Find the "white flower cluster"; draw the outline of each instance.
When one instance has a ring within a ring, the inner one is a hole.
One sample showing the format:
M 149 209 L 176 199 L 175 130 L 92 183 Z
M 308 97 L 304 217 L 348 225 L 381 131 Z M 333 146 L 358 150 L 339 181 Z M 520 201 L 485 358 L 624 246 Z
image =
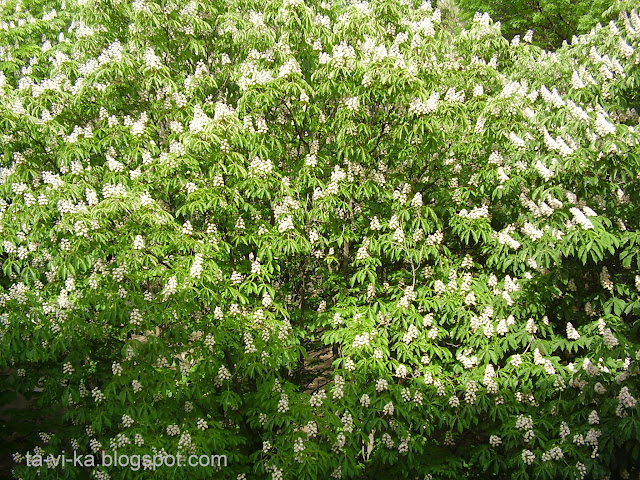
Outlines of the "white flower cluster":
M 148 116 L 147 116 L 146 112 L 142 112 L 138 120 L 133 123 L 130 118 L 126 116 L 124 121 L 125 125 L 130 126 L 131 130 L 133 136 L 140 136 L 144 131 L 145 126 L 148 120 Z M 85 135 L 86 137 L 86 132 Z
M 355 337 L 352 344 L 352 348 L 357 348 L 367 346 L 370 344 L 370 335 L 367 331 L 363 333 L 355 336 Z
M 399 445 L 398 444 L 398 449 L 399 453 L 407 453 L 409 449 L 409 443 L 411 438 L 411 434 L 407 434 L 407 436 L 401 439 L 401 441 Z
M 377 216 L 375 216 L 371 219 L 370 226 L 371 230 L 377 231 L 381 230 L 382 227 L 380 222 Z
M 176 293 L 177 289 L 177 280 L 175 276 L 171 276 L 173 277 L 170 277 L 163 291 L 164 298 L 165 302 L 167 298 L 172 295 Z
M 397 227 L 394 233 L 393 237 L 393 241 L 400 244 L 404 243 L 405 237 L 404 231 L 401 227 Z
M 322 389 L 313 393 L 310 399 L 310 405 L 313 407 L 319 407 L 322 405 L 323 401 L 327 397 L 325 392 L 324 389 Z
M 261 116 L 255 118 L 256 127 L 255 130 L 258 133 L 263 134 L 268 133 L 268 128 L 267 123 L 265 118 Z
M 563 442 L 564 442 L 569 435 L 570 435 L 570 429 L 567 423 L 563 421 L 560 426 L 560 436 Z
M 265 464 L 265 469 L 267 472 L 271 472 L 272 477 L 271 475 L 272 480 L 283 480 L 283 470 L 278 468 L 274 465 Z
M 539 200 L 537 204 L 530 200 L 524 192 L 521 192 L 520 199 L 522 204 L 528 208 L 536 218 L 544 216 L 550 216 L 554 211 L 552 207 L 545 201 Z M 551 204 L 556 208 L 560 208 L 562 205 L 562 203 L 558 201 L 553 201 L 549 198 Z
M 537 365 L 541 365 L 544 367 L 545 371 L 548 375 L 553 375 L 556 373 L 552 363 L 550 359 L 545 359 L 541 352 L 539 348 L 534 349 L 534 363 Z
M 616 133 L 616 129 L 614 125 L 609 122 L 603 113 L 599 112 L 598 111 L 596 120 L 594 125 L 596 132 L 599 136 L 603 137 L 609 134 L 613 135 Z
M 106 159 L 107 157 L 107 167 L 108 167 L 110 171 L 118 173 L 123 172 L 125 168 L 123 164 L 112 156 L 108 154 L 107 153 Z
M 63 138 L 68 143 L 76 143 L 80 135 L 82 135 L 86 138 L 92 138 L 93 134 L 90 126 L 85 128 L 76 125 L 70 135 Z M 63 173 L 67 173 L 64 170 Z M 62 171 L 62 166 L 61 169 Z
M 260 177 L 262 178 L 272 172 L 273 168 L 273 163 L 269 160 L 263 160 L 256 156 L 251 162 L 249 166 L 249 177 Z
M 230 279 L 231 279 L 232 284 L 236 285 L 240 284 L 244 280 L 244 276 L 238 272 L 234 270 L 231 275 Z
M 506 245 L 515 250 L 519 249 L 522 244 L 510 236 L 511 228 L 507 227 L 502 231 L 497 234 L 497 238 L 499 243 L 503 245 L 507 244 Z
M 126 414 L 125 413 L 122 417 L 122 423 L 124 428 L 128 428 L 132 426 L 134 424 L 134 420 L 133 419 L 130 415 Z
M 411 304 L 416 298 L 413 285 L 407 285 L 405 289 L 401 298 L 399 302 L 399 308 L 408 308 Z
M 584 439 L 584 443 L 590 446 L 595 447 L 597 448 L 598 444 L 598 439 L 601 435 L 601 431 L 594 428 L 591 428 L 587 433 L 585 438 Z
M 477 398 L 477 396 L 478 386 L 476 382 L 472 380 L 471 380 L 467 383 L 465 391 L 465 402 L 469 404 L 474 404 Z
M 339 375 L 335 375 L 334 379 L 333 398 L 334 400 L 341 399 L 344 397 L 344 391 L 345 383 L 346 383 L 343 377 Z
M 349 97 L 344 100 L 345 107 L 350 111 L 354 112 L 358 111 L 359 107 L 359 98 L 356 96 L 352 96 L 354 97 Z
M 180 142 L 174 139 L 170 141 L 169 149 L 169 153 L 178 157 L 184 156 L 186 152 L 186 149 L 184 145 Z
M 572 116 L 578 120 L 582 121 L 584 123 L 590 122 L 590 118 L 588 114 L 581 107 L 577 105 L 571 100 L 567 100 L 567 105 L 569 112 Z
M 111 478 L 109 474 L 101 470 L 94 469 L 92 473 L 96 480 L 110 480 Z
M 526 221 L 521 229 L 524 234 L 528 236 L 531 240 L 536 241 L 540 239 L 545 233 L 541 230 L 537 229 L 534 225 L 527 221 Z
M 295 440 L 293 448 L 294 452 L 295 453 L 299 453 L 303 451 L 304 451 L 305 447 L 303 439 L 299 437 Z
M 617 397 L 621 407 L 622 406 L 625 408 L 635 408 L 637 401 L 631 394 L 628 387 L 624 386 Z
M 126 195 L 126 189 L 124 185 L 118 183 L 117 185 L 109 184 L 104 185 L 102 192 L 104 198 L 114 198 Z
M 350 412 L 345 412 L 341 419 L 341 421 L 342 427 L 345 432 L 349 433 L 353 432 L 354 426 L 353 416 L 352 416 Z
M 540 88 L 540 94 L 545 102 L 550 104 L 557 108 L 561 107 L 565 105 L 564 101 L 559 94 L 555 86 L 551 92 L 550 92 L 544 84 Z
M 214 109 L 214 116 L 213 120 L 216 121 L 222 120 L 228 117 L 235 115 L 235 110 L 230 106 L 222 102 L 216 102 Z
M 613 293 L 614 285 L 610 278 L 608 270 L 606 266 L 604 266 L 600 274 L 600 280 L 603 287 Z
M 86 188 L 85 190 L 85 194 L 88 207 L 89 206 L 93 206 L 98 204 L 99 202 L 96 192 L 92 189 L 90 188 Z
M 449 102 L 464 102 L 465 98 L 464 92 L 465 91 L 461 90 L 459 92 L 454 89 L 456 88 L 451 87 L 446 92 L 444 101 Z
M 619 345 L 619 342 L 617 338 L 613 335 L 611 330 L 610 328 L 606 328 L 603 333 L 603 336 L 604 342 L 607 346 L 607 347 L 611 349 Z
M 423 327 L 427 328 L 432 326 L 434 318 L 434 314 L 432 313 L 427 313 L 423 318 Z
M 574 70 L 572 76 L 571 80 L 572 86 L 574 89 L 579 90 L 583 88 L 585 88 L 585 84 L 581 78 L 578 72 Z M 570 102 L 569 100 L 567 103 Z
M 195 134 L 203 131 L 210 120 L 210 119 L 204 112 L 200 104 L 194 107 L 194 114 L 193 118 L 190 122 L 189 127 L 190 132 Z
M 121 376 L 123 371 L 123 369 L 119 362 L 113 362 L 112 367 L 112 373 L 116 376 Z
M 419 332 L 416 326 L 412 324 L 404 335 L 402 341 L 407 344 L 409 344 L 413 342 L 418 337 L 419 333 Z
M 203 255 L 200 253 L 196 253 L 194 259 L 194 261 L 190 269 L 190 273 L 191 277 L 196 278 L 200 278 L 203 268 Z
M 384 433 L 386 434 L 383 434 L 382 441 L 385 446 L 390 449 L 394 448 L 395 444 L 395 443 L 391 437 L 388 433 Z
M 400 204 L 405 205 L 408 199 L 408 195 L 411 191 L 411 187 L 408 183 L 404 183 L 404 185 L 402 185 L 402 188 L 398 188 L 394 191 L 393 196 L 394 200 L 398 200 Z
M 343 41 L 339 44 L 334 46 L 332 56 L 321 51 L 319 58 L 319 64 L 325 64 L 330 62 L 337 67 L 345 67 L 352 70 L 355 67 L 356 53 L 354 48 Z
M 598 374 L 599 373 L 597 367 L 593 365 L 593 364 L 590 359 L 586 357 L 583 361 L 582 367 L 589 376 L 594 376 Z
M 216 378 L 214 383 L 219 386 L 221 386 L 223 382 L 230 379 L 231 378 L 231 374 L 225 365 L 221 365 L 218 370 Z
M 473 355 L 469 349 L 462 350 L 457 353 L 456 358 L 459 362 L 463 364 L 464 368 L 469 369 L 474 368 L 478 364 L 478 360 L 477 356 Z
M 115 438 L 111 439 L 110 443 L 110 447 L 113 451 L 119 448 L 122 448 L 131 443 L 130 439 L 124 434 L 122 433 L 118 433 Z
M 446 292 L 446 287 L 444 283 L 440 280 L 439 279 L 434 282 L 434 289 L 437 295 L 440 295 Z
M 545 462 L 552 460 L 559 460 L 563 458 L 564 457 L 563 452 L 561 448 L 557 446 L 555 446 L 548 451 L 543 453 L 542 457 L 542 461 Z
M 16 253 L 17 250 L 15 244 L 7 240 L 3 241 L 3 247 L 6 253 L 10 254 L 15 253 Z
M 515 319 L 511 315 L 506 319 L 500 319 L 496 328 L 496 332 L 501 336 L 506 335 L 507 332 L 508 334 L 508 328 L 509 326 L 514 324 L 515 323 Z
M 140 201 L 142 206 L 148 206 L 152 204 L 153 203 L 153 199 L 152 198 L 148 192 L 144 192 L 140 197 Z
M 93 398 L 96 403 L 101 403 L 105 398 L 104 394 L 101 391 L 101 390 L 96 387 L 91 392 Z
M 531 335 L 535 335 L 536 334 L 538 329 L 533 318 L 529 318 L 527 321 L 526 328 L 527 332 Z
M 238 84 L 243 90 L 252 85 L 261 85 L 270 82 L 274 79 L 272 72 L 264 69 L 260 69 L 254 60 L 247 60 L 240 65 L 240 70 L 242 77 L 238 80 Z
M 134 239 L 133 246 L 133 248 L 137 250 L 141 250 L 145 248 L 144 236 L 140 235 L 136 235 Z
M 471 328 L 474 333 L 480 326 L 484 327 L 485 336 L 489 337 L 493 335 L 493 329 L 492 318 L 494 314 L 494 309 L 490 306 L 486 306 L 483 310 L 479 318 L 475 315 L 471 318 L 470 325 Z
M 409 388 L 403 388 L 401 392 L 402 397 L 405 402 L 407 402 L 411 401 L 411 392 Z
M 529 415 L 527 415 L 522 414 L 517 416 L 515 427 L 519 430 L 523 431 L 532 429 L 534 424 L 533 421 L 532 417 Z
M 297 61 L 293 58 L 289 58 L 279 69 L 278 77 L 283 78 L 289 77 L 293 74 L 302 74 L 300 66 Z
M 402 364 L 400 364 L 396 369 L 395 375 L 400 378 L 406 378 L 409 374 L 410 372 L 406 365 Z
M 496 376 L 495 370 L 492 364 L 489 364 L 486 368 L 482 383 L 486 386 L 488 393 L 495 394 L 497 393 L 499 388 L 498 384 L 496 380 Z
M 526 465 L 530 465 L 535 461 L 536 457 L 534 453 L 527 449 L 524 449 L 521 456 L 523 461 Z
M 356 260 L 361 261 L 366 259 L 370 257 L 370 255 L 368 251 L 368 248 L 370 241 L 369 239 L 365 237 L 362 244 L 359 248 L 356 255 Z
M 102 444 L 96 439 L 92 438 L 90 441 L 90 447 L 91 449 L 94 453 L 102 449 Z
M 68 213 L 75 213 L 82 212 L 86 211 L 86 207 L 85 209 L 81 202 L 77 205 L 74 205 L 72 201 L 63 199 L 62 199 L 57 202 L 57 208 L 61 215 Z
M 282 216 L 279 220 L 278 226 L 278 230 L 280 233 L 284 233 L 295 228 L 293 221 L 293 219 L 291 215 Z
M 344 364 L 344 368 L 348 371 L 352 372 L 355 371 L 356 367 L 355 363 L 352 358 L 349 357 L 345 359 Z
M 566 326 L 566 331 L 567 337 L 571 340 L 578 340 L 580 337 L 580 335 L 570 321 Z
M 194 451 L 194 446 L 192 442 L 191 435 L 187 432 L 183 432 L 178 442 L 178 449 L 183 450 L 190 451 Z
M 463 209 L 457 214 L 463 218 L 472 219 L 489 218 L 489 212 L 487 206 L 480 207 L 476 207 L 469 211 L 467 209 Z
M 408 109 L 409 113 L 419 115 L 424 115 L 433 112 L 437 110 L 440 96 L 440 92 L 433 92 L 429 97 L 427 101 L 425 102 L 418 98 L 415 98 L 410 104 Z M 464 99 L 464 93 L 463 96 Z
M 337 453 L 341 453 L 346 443 L 346 437 L 343 433 L 339 433 L 337 436 L 335 443 L 332 446 L 332 451 L 337 454 Z
M 284 413 L 288 411 L 289 409 L 289 403 L 288 396 L 284 393 L 282 393 L 278 403 L 277 410 L 280 413 Z
M 375 387 L 377 392 L 380 393 L 388 389 L 388 384 L 387 380 L 383 379 L 377 379 Z

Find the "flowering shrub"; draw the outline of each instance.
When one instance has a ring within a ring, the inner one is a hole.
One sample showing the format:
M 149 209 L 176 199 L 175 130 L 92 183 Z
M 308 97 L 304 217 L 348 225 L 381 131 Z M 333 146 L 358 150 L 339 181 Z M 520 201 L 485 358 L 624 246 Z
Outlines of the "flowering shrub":
M 59 478 L 60 469 L 26 466 L 25 453 L 215 454 L 228 456 L 228 467 L 170 470 L 169 478 L 372 478 L 631 478 L 640 466 L 639 370 L 640 258 L 640 152 L 638 131 L 640 16 L 622 5 L 618 21 L 595 30 L 552 54 L 523 41 L 508 44 L 486 14 L 455 36 L 442 27 L 438 8 L 405 0 L 375 0 L 347 5 L 296 0 L 205 2 L 95 0 L 23 2 L 3 2 L 0 35 L 0 227 L 2 233 L 0 343 L 3 392 L 21 394 L 31 405 L 7 423 L 15 478 Z M 147 478 L 158 473 L 113 468 L 65 466 L 64 478 Z

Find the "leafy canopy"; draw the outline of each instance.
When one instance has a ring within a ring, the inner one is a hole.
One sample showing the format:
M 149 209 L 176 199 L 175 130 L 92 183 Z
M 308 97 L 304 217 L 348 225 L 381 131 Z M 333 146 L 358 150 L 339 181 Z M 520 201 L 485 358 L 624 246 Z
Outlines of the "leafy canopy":
M 547 48 L 559 48 L 564 41 L 570 41 L 574 35 L 587 33 L 599 22 L 615 18 L 615 13 L 608 10 L 614 6 L 615 2 L 610 0 L 542 0 L 491 1 L 481 0 L 459 0 L 459 8 L 470 18 L 476 12 L 488 12 L 492 19 L 501 22 L 503 35 L 509 39 L 517 35 L 523 35 L 531 28 L 534 32 L 534 44 Z
M 634 9 L 551 54 L 523 40 L 509 44 L 486 14 L 457 34 L 443 28 L 439 9 L 405 0 L 376 0 L 346 5 L 296 0 L 205 2 L 90 0 L 4 2 L 0 8 L 0 226 L 2 234 L 0 293 L 0 364 L 3 399 L 20 394 L 30 407 L 13 413 L 2 427 L 17 478 L 147 478 L 160 473 L 101 467 L 27 467 L 25 453 L 85 453 L 227 455 L 227 467 L 165 469 L 164 478 L 361 478 L 618 478 L 637 473 L 640 464 L 639 373 L 640 253 L 640 160 L 638 118 L 640 16 Z

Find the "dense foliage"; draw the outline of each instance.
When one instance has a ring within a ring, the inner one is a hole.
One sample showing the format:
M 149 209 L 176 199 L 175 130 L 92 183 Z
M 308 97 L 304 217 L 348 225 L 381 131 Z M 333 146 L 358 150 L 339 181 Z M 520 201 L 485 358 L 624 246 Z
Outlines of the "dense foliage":
M 406 0 L 375 0 L 347 5 L 297 0 L 205 2 L 94 0 L 31 3 L 9 0 L 0 6 L 0 225 L 2 236 L 0 295 L 0 392 L 21 395 L 31 403 L 2 428 L 11 441 L 15 478 L 150 478 L 155 473 L 128 469 L 27 467 L 25 453 L 93 452 L 225 454 L 229 463 L 214 476 L 227 479 L 408 478 L 638 478 L 640 461 L 640 418 L 636 399 L 640 393 L 640 152 L 638 131 L 640 16 L 633 10 L 551 54 L 523 40 L 508 43 L 488 16 L 479 15 L 459 34 L 442 28 L 440 10 Z M 165 469 L 161 478 L 214 478 L 211 469 Z
M 493 20 L 501 22 L 503 35 L 509 39 L 517 35 L 523 35 L 529 28 L 535 32 L 534 44 L 548 48 L 556 48 L 561 46 L 564 41 L 570 41 L 574 35 L 588 32 L 599 22 L 603 21 L 603 16 L 613 16 L 611 9 L 616 2 L 612 0 L 513 0 L 506 2 L 486 0 L 459 0 L 460 9 L 464 12 L 462 16 L 472 16 L 476 12 L 487 12 Z

